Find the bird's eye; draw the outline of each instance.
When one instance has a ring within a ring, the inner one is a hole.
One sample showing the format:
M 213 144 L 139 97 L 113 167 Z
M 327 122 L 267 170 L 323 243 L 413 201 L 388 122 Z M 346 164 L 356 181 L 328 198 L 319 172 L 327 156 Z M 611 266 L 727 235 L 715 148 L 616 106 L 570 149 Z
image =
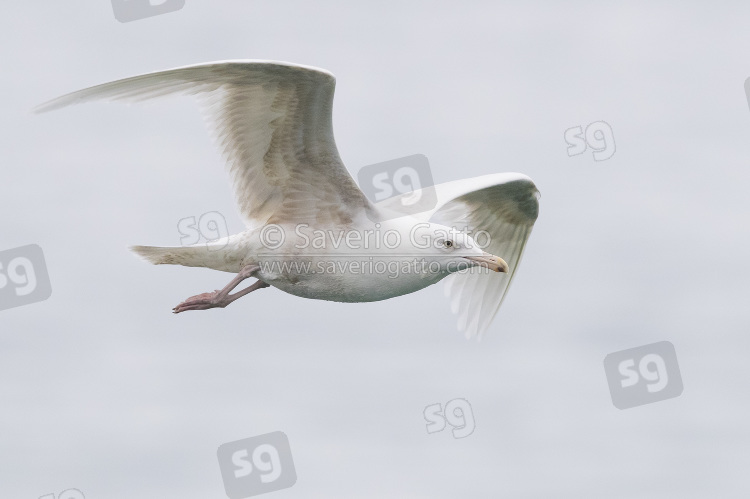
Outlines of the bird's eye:
M 452 247 L 453 247 L 453 242 L 450 240 L 446 240 L 444 243 L 445 247 L 449 248 Z

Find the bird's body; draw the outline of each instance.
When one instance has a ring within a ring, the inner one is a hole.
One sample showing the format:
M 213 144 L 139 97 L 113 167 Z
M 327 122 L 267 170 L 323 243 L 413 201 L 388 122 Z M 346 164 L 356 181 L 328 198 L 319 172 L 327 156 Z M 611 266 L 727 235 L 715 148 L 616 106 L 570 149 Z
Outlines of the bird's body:
M 208 244 L 182 248 L 161 248 L 137 246 L 132 249 L 153 263 L 201 267 L 233 273 L 237 273 L 247 264 L 254 263 L 260 267 L 255 276 L 274 287 L 296 296 L 339 302 L 366 302 L 383 300 L 418 291 L 450 275 L 446 265 L 429 265 L 421 247 L 431 226 L 411 217 L 377 223 L 364 219 L 349 225 L 310 228 L 304 225 L 274 224 L 244 231 L 234 236 Z
M 452 310 L 459 314 L 459 328 L 469 336 L 479 336 L 488 327 L 507 291 L 538 213 L 538 191 L 530 178 L 517 173 L 495 174 L 427 187 L 416 193 L 418 197 L 428 192 L 437 202 L 420 213 L 405 214 L 406 194 L 373 204 L 365 197 L 340 160 L 333 137 L 331 116 L 335 78 L 324 70 L 285 63 L 262 61 L 228 61 L 184 67 L 116 81 L 69 94 L 43 105 L 40 112 L 94 99 L 138 101 L 175 93 L 197 95 L 227 161 L 239 208 L 249 227 L 244 232 L 207 245 L 168 248 L 137 246 L 132 249 L 153 264 L 172 264 L 208 268 L 238 274 L 223 290 L 194 296 L 174 308 L 175 312 L 223 307 L 253 290 L 271 286 L 300 297 L 341 302 L 379 301 L 418 291 L 447 277 Z M 229 293 L 248 276 L 259 280 L 239 293 Z M 487 235 L 483 245 L 458 227 Z
M 369 243 L 367 248 L 359 244 L 335 243 L 341 234 L 344 239 L 348 234 L 350 241 L 363 240 L 377 229 L 367 220 L 361 220 L 357 227 L 331 227 L 315 229 L 322 235 L 317 238 L 319 248 L 312 247 L 312 237 L 308 236 L 309 242 L 298 234 L 306 234 L 297 227 L 281 226 L 286 242 L 277 249 L 270 250 L 261 243 L 261 247 L 255 258 L 261 268 L 257 274 L 262 280 L 286 292 L 300 297 L 340 302 L 360 302 L 379 301 L 416 291 L 444 277 L 439 273 L 403 274 L 396 278 L 388 273 L 388 267 L 401 266 L 408 257 L 408 248 L 401 246 L 400 251 Z M 385 230 L 394 231 L 393 227 Z

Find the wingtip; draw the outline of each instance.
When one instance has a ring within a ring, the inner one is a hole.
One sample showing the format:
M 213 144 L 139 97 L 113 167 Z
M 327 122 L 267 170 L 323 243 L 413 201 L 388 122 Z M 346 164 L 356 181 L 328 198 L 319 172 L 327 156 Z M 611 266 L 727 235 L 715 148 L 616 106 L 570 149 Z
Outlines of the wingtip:
M 476 339 L 477 342 L 481 342 L 489 326 L 492 321 L 490 320 L 488 324 L 484 326 L 478 325 L 469 324 L 462 326 L 460 319 L 457 323 L 457 328 L 459 332 L 463 334 L 466 339 L 470 341 Z
M 63 96 L 45 102 L 38 105 L 31 109 L 32 114 L 40 114 L 56 110 L 71 104 L 71 102 L 69 102 L 64 98 L 67 96 Z
M 33 114 L 40 114 L 48 111 L 49 110 L 49 106 L 52 101 L 47 101 L 33 107 L 30 111 Z
M 31 113 L 34 114 L 41 114 L 52 110 L 52 109 L 48 104 L 50 103 L 45 103 L 37 106 L 31 109 Z

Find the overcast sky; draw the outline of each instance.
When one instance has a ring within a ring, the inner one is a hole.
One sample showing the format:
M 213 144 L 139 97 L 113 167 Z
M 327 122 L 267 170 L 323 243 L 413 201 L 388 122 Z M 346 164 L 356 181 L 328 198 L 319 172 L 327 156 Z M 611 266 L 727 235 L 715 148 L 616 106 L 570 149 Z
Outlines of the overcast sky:
M 0 168 L 0 251 L 37 243 L 44 251 L 52 288 L 50 299 L 0 312 L 0 497 L 34 498 L 76 487 L 88 498 L 226 498 L 215 450 L 224 443 L 281 430 L 288 436 L 298 479 L 293 487 L 268 494 L 269 498 L 663 498 L 747 497 L 750 435 L 749 245 L 750 113 L 742 84 L 750 74 L 750 5 L 743 1 L 722 4 L 630 2 L 613 8 L 599 2 L 187 1 L 183 10 L 127 23 L 117 22 L 108 0 L 9 3 L 0 19 L 2 164 Z M 363 166 L 416 153 L 428 157 L 436 183 L 511 170 L 531 175 L 542 193 L 540 215 L 509 296 L 480 344 L 458 334 L 440 284 L 405 297 L 369 304 L 341 304 L 296 298 L 273 288 L 258 291 L 227 308 L 173 316 L 170 309 L 188 296 L 224 287 L 230 274 L 201 269 L 148 265 L 126 250 L 131 244 L 179 245 L 178 220 L 214 211 L 224 214 L 231 233 L 242 229 L 223 166 L 191 98 L 172 98 L 143 105 L 91 104 L 36 116 L 29 112 L 36 105 L 66 92 L 128 76 L 192 63 L 239 58 L 282 60 L 325 68 L 337 76 L 333 126 L 341 155 L 353 176 Z M 607 354 L 660 341 L 674 344 L 684 385 L 682 396 L 624 410 L 613 407 L 602 362 Z M 470 401 L 477 427 L 470 436 L 455 440 L 449 431 L 427 434 L 423 408 L 457 398 Z M 569 158 L 564 130 L 598 121 L 610 124 L 617 149 L 610 159 L 595 162 L 591 150 Z

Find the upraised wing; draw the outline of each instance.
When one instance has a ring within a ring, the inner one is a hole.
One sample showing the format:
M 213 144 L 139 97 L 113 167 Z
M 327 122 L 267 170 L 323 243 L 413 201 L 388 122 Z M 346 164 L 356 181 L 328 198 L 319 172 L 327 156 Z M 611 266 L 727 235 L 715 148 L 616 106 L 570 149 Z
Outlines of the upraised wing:
M 518 173 L 502 173 L 449 182 L 426 188 L 434 190 L 437 201 L 436 207 L 415 216 L 421 219 L 468 231 L 485 250 L 504 259 L 509 264 L 509 273 L 500 274 L 478 267 L 452 274 L 446 278 L 446 293 L 450 298 L 452 312 L 458 315 L 458 328 L 469 338 L 476 337 L 481 338 L 499 309 L 506 295 L 520 263 L 524 249 L 538 215 L 539 203 L 539 192 L 530 178 Z M 394 197 L 377 204 L 376 208 L 392 216 L 399 211 L 400 197 Z
M 136 102 L 172 94 L 196 95 L 209 125 L 227 162 L 240 212 L 250 225 L 269 223 L 347 223 L 372 208 L 348 172 L 339 157 L 332 130 L 332 105 L 336 78 L 325 70 L 287 63 L 264 61 L 224 61 L 189 66 L 142 75 L 96 86 L 66 95 L 39 106 L 37 112 L 49 111 L 73 104 L 102 99 Z

